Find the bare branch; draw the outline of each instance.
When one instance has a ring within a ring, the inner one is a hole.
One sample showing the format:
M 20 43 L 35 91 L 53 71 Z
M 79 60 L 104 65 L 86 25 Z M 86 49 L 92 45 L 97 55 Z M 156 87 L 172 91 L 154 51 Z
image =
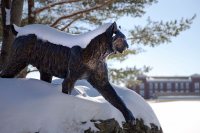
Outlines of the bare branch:
M 51 27 L 55 27 L 61 20 L 69 18 L 80 14 L 87 13 L 93 10 L 95 10 L 101 8 L 106 5 L 107 5 L 113 1 L 114 0 L 109 0 L 107 1 L 102 4 L 97 4 L 96 6 L 86 9 L 75 12 L 68 15 L 59 17 L 55 22 L 51 24 Z
M 72 21 L 62 28 L 59 30 L 63 31 L 76 21 L 82 17 L 82 15 L 78 16 L 72 20 Z
M 57 5 L 66 4 L 67 4 L 71 3 L 76 2 L 81 0 L 66 0 L 58 2 L 50 3 L 47 5 L 41 8 L 39 8 L 33 11 L 34 14 L 37 14 L 43 11 L 53 7 Z

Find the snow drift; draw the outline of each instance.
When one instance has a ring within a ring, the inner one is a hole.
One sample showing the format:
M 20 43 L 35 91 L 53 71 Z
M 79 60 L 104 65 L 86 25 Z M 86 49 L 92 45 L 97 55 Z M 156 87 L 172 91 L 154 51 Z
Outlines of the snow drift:
M 58 80 L 52 84 L 37 80 L 33 79 L 4 79 L 0 78 L 0 133 L 20 133 L 29 132 L 52 133 L 79 133 L 83 132 L 87 129 L 97 130 L 94 125 L 90 120 L 104 120 L 114 118 L 121 124 L 124 119 L 122 114 L 102 97 L 101 95 L 84 80 L 77 82 L 74 90 L 72 95 L 63 94 L 61 91 L 61 87 Z M 150 106 L 146 103 L 144 99 L 131 90 L 113 85 L 113 86 L 118 94 L 124 101 L 128 108 L 132 111 L 133 115 L 137 118 L 142 118 L 148 127 L 152 123 L 160 127 L 160 125 L 158 120 Z

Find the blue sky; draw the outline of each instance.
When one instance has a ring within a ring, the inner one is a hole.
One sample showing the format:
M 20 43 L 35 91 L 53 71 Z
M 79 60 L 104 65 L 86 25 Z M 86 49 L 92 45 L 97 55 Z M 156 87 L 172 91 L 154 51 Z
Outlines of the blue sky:
M 141 24 L 145 24 L 147 19 L 149 15 L 152 20 L 164 20 L 164 21 L 184 18 L 191 18 L 195 14 L 197 15 L 195 20 L 190 29 L 181 33 L 178 37 L 172 38 L 172 42 L 167 44 L 161 44 L 160 46 L 152 48 L 150 47 L 143 47 L 145 52 L 139 54 L 131 57 L 120 65 L 124 67 L 128 66 L 130 67 L 135 65 L 139 67 L 146 65 L 151 66 L 153 69 L 146 75 L 153 75 L 157 76 L 162 75 L 166 76 L 173 75 L 179 76 L 186 75 L 190 75 L 196 73 L 200 73 L 200 15 L 200 0 L 159 0 L 158 3 L 148 7 L 146 10 L 147 11 L 143 18 L 138 18 L 124 17 L 117 21 L 117 23 L 122 26 L 122 30 L 127 31 L 134 27 L 134 25 Z

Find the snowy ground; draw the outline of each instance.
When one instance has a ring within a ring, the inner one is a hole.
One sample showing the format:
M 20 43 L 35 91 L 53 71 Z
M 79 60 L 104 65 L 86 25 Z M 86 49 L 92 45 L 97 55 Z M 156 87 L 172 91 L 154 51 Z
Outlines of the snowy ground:
M 161 124 L 164 133 L 200 133 L 200 101 L 175 101 L 173 102 L 149 102 L 150 106 L 152 107 L 158 118 Z
M 80 81 L 76 84 L 75 89 L 71 95 L 63 94 L 61 91 L 61 86 L 56 84 L 60 84 L 60 80 L 55 80 L 53 84 L 38 80 L 34 79 L 4 79 L 0 78 L 0 133 L 26 133 L 30 132 L 32 133 L 36 132 L 45 133 L 81 133 L 90 127 L 95 130 L 96 130 L 93 124 L 89 120 L 98 120 L 100 119 L 105 120 L 110 118 L 114 118 L 120 123 L 125 120 L 121 113 L 104 99 L 95 89 L 90 86 L 88 82 Z M 120 96 L 136 118 L 142 118 L 147 125 L 153 123 L 158 126 L 160 125 L 151 107 L 146 103 L 144 99 L 134 92 L 130 90 L 118 86 L 112 85 L 118 94 Z M 86 124 L 82 124 L 83 121 Z
M 153 109 L 157 116 L 160 122 L 163 129 L 164 133 L 200 133 L 200 125 L 199 127 L 200 119 L 200 101 L 193 101 L 189 100 L 191 101 L 187 101 L 155 102 L 148 102 Z M 43 94 L 47 93 L 48 91 L 48 95 L 51 94 L 58 93 L 58 90 L 56 90 L 56 86 L 50 86 L 45 83 L 40 86 L 37 90 L 41 90 L 41 92 L 45 92 Z M 88 95 L 89 95 L 91 99 L 86 99 L 86 101 L 90 101 L 88 105 L 92 104 L 91 100 L 94 99 L 93 97 L 96 97 L 96 98 L 98 102 L 98 96 L 97 98 L 96 96 L 100 95 L 93 89 L 88 89 L 87 87 L 81 91 L 84 96 L 84 92 Z M 62 114 L 64 112 L 60 112 L 56 109 L 57 107 L 56 108 L 52 110 L 46 109 L 47 113 L 47 115 L 44 111 L 44 115 L 45 114 L 43 118 L 49 114 L 50 112 L 54 113 L 58 112 Z M 90 88 L 92 87 L 87 84 L 81 83 L 79 82 L 77 85 L 79 84 L 78 90 L 80 91 L 82 90 L 80 89 L 85 87 L 79 85 L 81 84 Z M 98 103 L 101 107 L 105 104 L 110 110 L 110 106 L 105 103 L 103 101 Z M 36 95 L 35 91 L 31 90 L 30 91 L 29 95 L 32 96 Z M 18 87 L 15 82 L 12 82 L 8 85 Z M 5 127 L 10 127 L 14 128 L 16 127 L 10 125 L 6 122 L 5 124 L 10 126 L 3 126 L 5 130 Z M 19 114 L 11 119 L 12 121 L 20 115 L 20 111 L 16 113 Z M 44 95 L 40 95 L 39 98 L 44 100 L 46 96 Z M 57 116 L 53 116 L 47 119 L 47 121 L 51 121 L 52 118 Z M 30 111 L 34 108 L 38 109 L 37 108 L 37 107 L 32 106 L 28 111 Z M 0 100 L 0 110 L 2 113 L 2 105 Z M 46 126 L 50 126 L 51 122 L 46 125 L 44 120 L 43 123 Z M 35 87 L 38 85 L 34 83 L 35 84 L 31 86 L 33 87 L 27 87 L 30 88 Z M 40 89 L 42 88 L 46 88 L 48 85 L 49 89 L 50 90 Z M 3 118 L 0 114 L 0 122 L 2 122 Z M 19 103 L 21 104 L 25 104 L 28 102 L 26 101 Z M 73 91 L 74 95 L 81 92 L 79 92 Z M 88 109 L 83 107 L 81 110 L 83 110 L 87 110 L 88 112 Z M 121 114 L 119 114 L 120 120 L 121 119 L 123 119 Z M 60 80 L 56 80 L 53 82 L 57 82 L 60 83 Z M 34 119 L 38 118 L 37 114 L 36 116 L 33 116 Z M 2 83 L 0 83 L 0 88 L 2 88 Z M 37 126 L 33 124 L 32 122 L 32 127 Z M 92 114 L 88 116 L 92 118 Z M 24 126 L 30 122 L 24 122 L 26 123 Z M 0 82 L 3 82 L 0 78 Z M 56 104 L 54 101 L 52 104 Z M 10 114 L 11 117 L 14 114 Z M 9 119 L 7 119 L 7 122 L 9 122 Z M 5 82 L 4 81 L 4 85 L 7 83 Z M 105 112 L 102 109 L 103 113 Z M 51 89 L 55 89 L 54 91 Z M 2 94 L 2 90 L 1 92 L 0 94 Z M 69 99 L 71 98 L 67 98 L 65 99 Z M 81 113 L 82 116 L 83 111 Z M 17 121 L 19 124 L 21 123 Z M 32 118 L 31 116 L 28 117 Z M 54 126 L 51 127 L 55 127 L 55 124 Z M 30 80 L 27 81 L 30 82 Z M 1 100 L 1 95 L 0 98 Z M 39 99 L 38 102 L 40 101 Z M 59 103 L 62 104 L 64 103 Z M 14 105 L 17 106 L 19 105 Z M 87 124 L 86 127 L 88 126 Z

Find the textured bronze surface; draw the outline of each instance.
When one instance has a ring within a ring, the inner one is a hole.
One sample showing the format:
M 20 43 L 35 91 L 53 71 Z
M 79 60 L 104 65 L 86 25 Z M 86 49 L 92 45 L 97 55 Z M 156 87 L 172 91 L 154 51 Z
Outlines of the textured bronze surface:
M 132 114 L 110 84 L 108 78 L 107 66 L 105 61 L 107 57 L 111 54 L 118 52 L 122 53 L 128 46 L 124 34 L 119 31 L 117 27 L 116 23 L 113 23 L 105 32 L 93 38 L 86 48 L 83 49 L 79 46 L 75 46 L 71 48 L 57 44 L 53 44 L 47 41 L 42 40 L 37 38 L 37 35 L 31 34 L 24 36 L 20 36 L 16 38 L 13 44 L 12 50 L 12 54 L 9 62 L 7 65 L 6 69 L 1 72 L 0 76 L 4 78 L 12 78 L 16 76 L 21 70 L 29 64 L 34 65 L 39 71 L 41 80 L 51 82 L 53 76 L 64 78 L 62 85 L 62 92 L 65 93 L 70 94 L 74 87 L 74 83 L 79 79 L 85 79 L 100 92 L 105 99 L 122 112 L 127 122 L 133 122 L 134 118 Z

